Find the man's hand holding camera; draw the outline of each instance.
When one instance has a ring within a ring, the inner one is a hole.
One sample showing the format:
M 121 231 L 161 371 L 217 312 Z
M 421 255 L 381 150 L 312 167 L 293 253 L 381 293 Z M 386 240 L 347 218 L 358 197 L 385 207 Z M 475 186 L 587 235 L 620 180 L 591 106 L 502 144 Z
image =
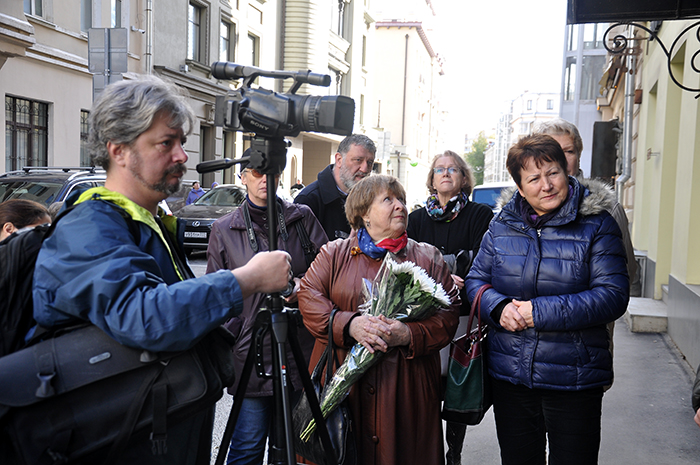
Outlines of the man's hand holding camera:
M 263 252 L 257 253 L 246 265 L 231 271 L 236 278 L 244 298 L 256 293 L 269 293 L 282 291 L 286 288 L 290 280 L 291 268 L 291 257 L 287 252 L 278 250 L 277 251 Z

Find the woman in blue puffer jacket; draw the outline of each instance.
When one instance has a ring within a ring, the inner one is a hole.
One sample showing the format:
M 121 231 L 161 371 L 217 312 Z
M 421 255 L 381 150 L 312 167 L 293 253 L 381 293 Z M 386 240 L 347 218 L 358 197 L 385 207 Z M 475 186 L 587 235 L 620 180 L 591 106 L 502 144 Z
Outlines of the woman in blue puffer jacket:
M 624 245 L 616 222 L 605 209 L 606 204 L 615 200 L 612 191 L 597 184 L 589 189 L 566 174 L 566 158 L 558 143 L 546 134 L 524 137 L 508 151 L 507 167 L 518 188 L 491 223 L 465 283 L 470 301 L 484 283 L 493 285 L 482 295 L 481 314 L 491 327 L 488 339 L 488 368 L 492 378 L 494 411 L 503 464 L 545 464 L 546 458 L 545 445 L 549 444 L 549 464 L 596 464 L 598 457 L 603 388 L 612 381 L 612 361 L 606 324 L 619 318 L 625 311 L 629 298 L 629 283 Z

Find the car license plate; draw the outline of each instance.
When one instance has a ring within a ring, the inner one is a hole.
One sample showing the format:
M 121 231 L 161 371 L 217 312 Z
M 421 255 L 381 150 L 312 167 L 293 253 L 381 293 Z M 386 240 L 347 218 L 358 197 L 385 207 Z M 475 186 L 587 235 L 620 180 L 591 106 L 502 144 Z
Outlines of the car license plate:
M 206 239 L 207 237 L 207 233 L 205 232 L 198 232 L 186 231 L 185 230 L 184 237 L 189 238 L 202 238 Z

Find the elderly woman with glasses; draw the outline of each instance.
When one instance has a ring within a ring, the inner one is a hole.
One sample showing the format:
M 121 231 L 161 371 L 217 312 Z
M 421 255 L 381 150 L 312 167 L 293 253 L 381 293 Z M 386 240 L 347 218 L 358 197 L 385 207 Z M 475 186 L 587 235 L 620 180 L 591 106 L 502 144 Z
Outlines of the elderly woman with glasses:
M 267 197 L 268 189 L 266 176 L 257 170 L 248 168 L 246 164 L 241 166 L 241 179 L 247 190 L 246 200 L 239 208 L 217 220 L 213 225 L 207 252 L 207 274 L 222 269 L 233 269 L 245 265 L 257 252 L 269 250 Z M 243 399 L 234 399 L 235 403 L 242 400 L 242 406 L 231 442 L 227 464 L 262 464 L 265 446 L 274 412 L 273 381 L 251 375 Z M 300 235 L 305 232 L 316 250 L 327 241 L 326 234 L 308 206 L 290 203 L 278 197 L 277 202 L 278 228 L 276 232 L 278 248 L 287 251 L 291 257 L 293 279 L 286 295 L 287 307 L 296 306 L 298 285 L 313 258 L 305 253 Z M 241 373 L 250 347 L 255 319 L 258 312 L 265 303 L 266 294 L 253 294 L 243 301 L 244 308 L 240 316 L 232 319 L 226 325 L 237 337 L 237 342 L 233 350 L 233 358 L 237 373 Z M 288 370 L 294 397 L 301 395 L 302 386 L 299 371 L 307 367 L 297 367 L 291 356 L 288 361 Z M 315 340 L 302 324 L 298 331 L 299 341 L 308 361 Z M 271 336 L 269 331 L 265 336 L 263 346 L 266 373 L 272 372 Z M 234 394 L 238 385 L 238 381 L 229 388 L 229 393 Z M 271 444 L 276 443 L 272 437 Z
M 406 232 L 407 212 L 404 189 L 395 177 L 374 174 L 359 181 L 349 193 L 345 207 L 346 215 L 352 230 L 349 238 L 330 242 L 324 246 L 302 281 L 299 300 L 305 324 L 316 339 L 310 366 L 314 367 L 327 346 L 329 317 L 333 309 L 337 308 L 333 321 L 333 340 L 342 364 L 348 350 L 356 343 L 361 343 L 371 351 L 385 352 L 381 360 L 367 371 L 351 389 L 349 399 L 358 451 L 358 464 L 368 465 L 433 464 L 442 462 L 443 439 L 440 415 L 440 368 L 439 351 L 450 342 L 457 328 L 460 304 L 457 289 L 439 252 L 435 247 L 408 239 Z M 364 315 L 360 312 L 362 279 L 374 279 L 387 252 L 398 262 L 410 261 L 426 270 L 427 274 L 444 287 L 453 304 L 449 309 L 439 309 L 428 319 L 407 323 Z
M 440 250 L 449 266 L 455 283 L 460 290 L 462 301 L 461 315 L 469 315 L 469 303 L 464 292 L 464 280 L 472 260 L 478 251 L 483 236 L 493 216 L 492 210 L 487 205 L 471 202 L 469 199 L 474 183 L 472 172 L 463 158 L 453 151 L 447 150 L 433 158 L 428 175 L 426 186 L 431 194 L 427 199 L 425 207 L 414 211 L 409 215 L 408 236 L 418 242 L 425 242 L 435 246 Z M 448 450 L 446 456 L 448 465 L 461 463 L 461 453 L 467 426 L 448 422 L 446 432 Z M 447 363 L 449 347 L 443 349 L 443 366 Z M 457 336 L 466 331 L 466 320 L 463 328 L 458 329 Z
M 608 190 L 586 187 L 567 173 L 567 160 L 560 144 L 549 135 L 537 134 L 520 139 L 508 152 L 507 167 L 518 188 L 491 223 L 465 282 L 468 296 L 472 299 L 483 285 L 492 284 L 492 288 L 485 291 L 481 301 L 481 315 L 490 327 L 488 339 L 488 369 L 492 379 L 494 413 L 503 464 L 597 464 L 599 451 L 603 389 L 612 380 L 612 359 L 606 325 L 624 314 L 629 298 L 629 284 L 625 251 L 620 230 L 615 220 L 606 210 L 616 197 Z

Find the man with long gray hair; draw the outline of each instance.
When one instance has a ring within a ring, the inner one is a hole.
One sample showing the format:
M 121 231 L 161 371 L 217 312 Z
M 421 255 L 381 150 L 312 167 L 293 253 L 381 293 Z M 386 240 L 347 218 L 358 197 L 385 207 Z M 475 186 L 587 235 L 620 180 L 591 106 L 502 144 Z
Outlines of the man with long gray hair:
M 219 325 L 241 312 L 244 298 L 255 293 L 276 292 L 286 288 L 290 273 L 289 254 L 281 251 L 259 253 L 244 266 L 231 271 L 224 270 L 195 279 L 184 256 L 181 239 L 184 223 L 158 210 L 158 203 L 179 189 L 188 157 L 183 146 L 197 121 L 181 88 L 156 77 L 144 76 L 136 80 L 122 81 L 108 86 L 94 104 L 90 117 L 89 147 L 94 160 L 107 170 L 106 185 L 70 195 L 65 204 L 76 206 L 62 218 L 52 235 L 44 242 L 37 260 L 34 278 L 34 315 L 39 325 L 47 328 L 89 321 L 121 344 L 154 352 L 186 350 Z M 184 420 L 167 425 L 167 451 L 153 451 L 147 432 L 133 436 L 116 462 L 126 464 L 209 464 L 212 433 L 213 409 L 207 409 Z

